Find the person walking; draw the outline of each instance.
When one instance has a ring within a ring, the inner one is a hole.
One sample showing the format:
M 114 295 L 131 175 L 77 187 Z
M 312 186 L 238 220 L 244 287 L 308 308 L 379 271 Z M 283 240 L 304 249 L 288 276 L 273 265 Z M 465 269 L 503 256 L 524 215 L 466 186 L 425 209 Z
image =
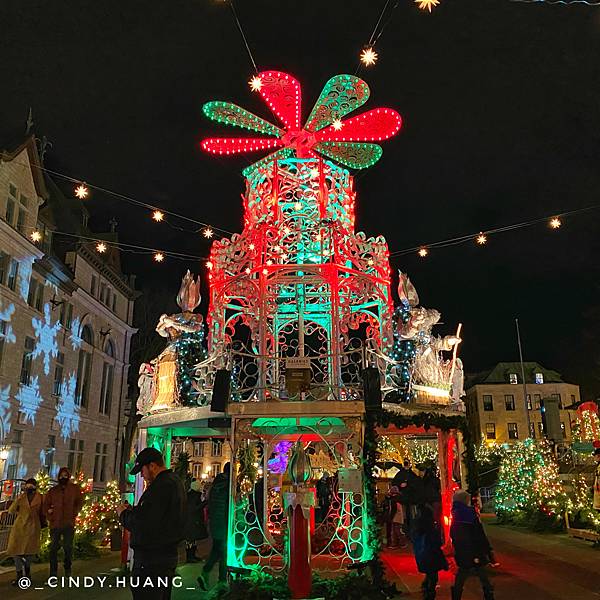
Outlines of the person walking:
M 8 510 L 9 514 L 17 514 L 16 518 L 10 532 L 7 550 L 7 555 L 13 557 L 16 571 L 16 578 L 12 583 L 13 587 L 17 585 L 22 577 L 30 578 L 31 559 L 40 551 L 40 535 L 42 526 L 45 526 L 45 520 L 43 516 L 43 498 L 37 491 L 37 483 L 35 479 L 31 478 L 25 481 L 24 490 L 14 501 Z
M 452 600 L 461 600 L 464 585 L 467 578 L 471 575 L 476 575 L 480 580 L 485 600 L 494 600 L 493 587 L 488 578 L 485 568 L 489 561 L 491 547 L 475 509 L 470 504 L 471 497 L 466 491 L 460 490 L 453 495 L 452 520 L 450 532 L 458 569 L 452 589 Z
M 419 572 L 424 573 L 425 577 L 422 586 L 423 600 L 434 600 L 436 596 L 436 588 L 438 581 L 438 574 L 440 570 L 448 570 L 448 563 L 441 549 L 442 545 L 442 535 L 439 525 L 435 520 L 434 513 L 431 507 L 426 505 L 421 505 L 418 510 L 416 518 L 413 522 L 411 537 L 415 559 Z
M 80 487 L 71 481 L 71 474 L 68 468 L 62 467 L 58 473 L 58 484 L 49 490 L 43 501 L 43 513 L 48 522 L 50 530 L 50 547 L 49 551 L 50 569 L 50 576 L 56 576 L 58 572 L 58 551 L 61 545 L 61 539 L 64 555 L 64 573 L 67 577 L 71 575 L 74 532 L 76 519 L 83 505 L 83 495 Z
M 208 511 L 209 529 L 212 539 L 211 551 L 201 573 L 197 579 L 200 588 L 205 591 L 208 589 L 208 578 L 215 564 L 219 563 L 219 582 L 224 582 L 226 578 L 226 544 L 228 529 L 229 501 L 230 471 L 230 463 L 228 462 L 224 465 L 223 472 L 216 476 L 209 491 L 208 502 Z
M 133 550 L 133 565 L 130 582 L 133 600 L 169 600 L 171 596 L 172 578 L 174 577 L 178 559 L 178 545 L 184 538 L 184 528 L 186 517 L 186 496 L 183 484 L 179 476 L 166 468 L 163 456 L 157 449 L 149 447 L 142 450 L 138 455 L 130 472 L 133 476 L 140 473 L 146 484 L 146 488 L 135 507 L 123 502 L 117 508 L 120 522 L 130 533 L 130 545 Z M 151 581 L 151 586 L 144 584 Z
M 196 556 L 197 542 L 208 537 L 204 516 L 206 502 L 204 501 L 200 482 L 194 478 L 190 485 L 190 489 L 187 494 L 185 532 L 186 542 L 186 563 L 193 563 L 200 561 Z

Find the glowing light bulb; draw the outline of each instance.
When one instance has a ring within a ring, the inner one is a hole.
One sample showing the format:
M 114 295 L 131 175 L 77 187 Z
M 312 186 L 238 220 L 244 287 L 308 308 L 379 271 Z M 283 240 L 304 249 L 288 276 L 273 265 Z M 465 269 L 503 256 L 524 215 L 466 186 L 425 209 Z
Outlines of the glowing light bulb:
M 481 232 L 480 232 L 476 238 L 476 240 L 477 244 L 482 245 L 486 244 L 487 240 L 487 236 Z
M 153 256 L 155 262 L 159 262 L 159 263 L 164 261 L 164 257 L 165 258 L 163 253 L 158 252 L 154 254 L 154 258 Z
M 212 238 L 214 234 L 213 230 L 209 227 L 206 227 L 203 232 L 203 236 L 208 239 Z
M 376 63 L 377 59 L 378 59 L 378 55 L 372 47 L 364 49 L 361 54 L 360 57 L 361 62 L 366 66 L 370 66 Z
M 206 265 L 209 270 L 213 268 L 213 263 L 211 261 L 207 261 Z
M 255 91 L 260 91 L 262 87 L 262 82 L 261 78 L 257 75 L 257 76 L 252 77 L 249 83 L 251 90 L 257 92 Z
M 103 253 L 106 252 L 107 248 L 106 244 L 102 242 L 101 242 L 96 245 L 96 249 L 99 253 Z
M 35 242 L 39 242 L 40 241 L 42 237 L 40 232 L 36 230 L 37 231 L 33 231 L 30 235 L 31 239 Z
M 300 203 L 299 201 L 294 203 L 294 209 L 296 210 L 300 210 L 302 207 L 301 201 Z
M 371 266 L 375 265 L 374 264 L 374 261 L 371 257 L 368 261 L 368 265 Z
M 333 129 L 337 131 L 341 130 L 343 126 L 341 119 L 337 118 L 333 121 L 332 125 Z
M 310 170 L 310 174 L 312 178 L 319 176 L 319 169 L 315 168 L 313 168 Z
M 560 228 L 562 224 L 561 220 L 557 217 L 555 217 L 550 220 L 549 224 L 551 228 L 556 229 Z
M 271 266 L 273 263 L 273 261 L 269 259 L 266 264 L 269 266 Z
M 246 267 L 245 272 L 246 274 L 250 274 L 251 270 L 249 267 Z
M 89 189 L 87 187 L 84 183 L 80 183 L 75 189 L 75 196 L 80 199 L 84 199 L 88 197 L 89 193 Z
M 418 251 L 418 255 L 423 258 L 427 256 L 428 256 L 429 252 L 427 248 L 425 247 L 421 247 Z
M 152 215 L 153 220 L 157 221 L 155 222 L 159 222 L 163 221 L 164 217 L 164 213 L 158 210 L 155 210 Z
M 263 269 L 262 273 L 265 275 L 269 274 L 268 273 L 268 269 L 264 268 L 266 269 Z
M 421 10 L 427 10 L 431 13 L 433 8 L 439 5 L 440 4 L 440 0 L 415 0 L 415 4 L 416 2 Z
M 250 245 L 249 243 L 249 248 L 250 250 L 254 250 L 255 248 L 255 246 L 252 242 Z

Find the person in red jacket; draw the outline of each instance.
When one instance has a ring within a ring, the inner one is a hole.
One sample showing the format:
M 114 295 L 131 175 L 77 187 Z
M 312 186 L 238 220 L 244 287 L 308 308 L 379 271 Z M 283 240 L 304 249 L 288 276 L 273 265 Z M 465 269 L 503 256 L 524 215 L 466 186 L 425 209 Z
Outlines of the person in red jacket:
M 43 511 L 49 525 L 50 533 L 50 548 L 49 552 L 50 566 L 50 576 L 56 576 L 58 571 L 58 551 L 62 542 L 64 554 L 64 566 L 65 576 L 71 576 L 73 541 L 74 537 L 75 521 L 83 505 L 83 495 L 79 486 L 70 481 L 71 475 L 67 467 L 62 467 L 58 474 L 58 484 L 49 490 L 44 499 Z

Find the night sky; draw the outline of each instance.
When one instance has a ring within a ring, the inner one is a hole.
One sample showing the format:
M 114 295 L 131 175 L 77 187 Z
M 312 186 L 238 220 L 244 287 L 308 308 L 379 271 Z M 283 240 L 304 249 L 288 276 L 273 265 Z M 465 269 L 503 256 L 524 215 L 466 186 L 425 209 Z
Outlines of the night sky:
M 378 43 L 379 63 L 360 72 L 371 88 L 371 98 L 362 110 L 383 106 L 395 107 L 405 119 L 400 136 L 383 143 L 384 157 L 375 167 L 357 174 L 357 227 L 370 235 L 384 234 L 392 251 L 600 203 L 600 66 L 600 7 L 515 3 L 503 0 L 443 0 L 431 15 L 418 10 L 411 0 L 401 0 Z M 228 5 L 216 0 L 101 0 L 3 0 L 0 6 L 0 125 L 6 129 L 24 122 L 31 105 L 38 137 L 46 134 L 53 144 L 46 157 L 47 167 L 228 230 L 242 229 L 242 169 L 251 159 L 216 159 L 199 151 L 198 142 L 209 134 L 233 134 L 202 118 L 201 105 L 210 99 L 230 100 L 270 120 L 268 109 L 246 84 L 253 71 Z M 394 260 L 391 267 L 408 272 L 425 306 L 441 310 L 444 334 L 463 322 L 462 358 L 469 373 L 518 357 L 513 319 L 519 316 L 526 360 L 536 360 L 584 386 L 588 399 L 599 395 L 600 313 L 598 299 L 600 209 L 566 219 L 559 232 L 540 225 L 492 237 L 483 249 L 472 243 L 434 251 L 424 260 L 413 254 Z M 315 0 L 306 2 L 237 0 L 236 6 L 259 68 L 286 70 L 302 81 L 305 118 L 326 79 L 337 73 L 355 73 L 359 51 L 367 41 L 385 1 Z M 148 212 L 96 192 L 89 203 L 96 231 L 107 230 L 109 218 L 116 216 L 121 241 L 206 256 L 209 245 L 200 235 L 153 223 Z M 195 262 L 169 260 L 157 266 L 148 255 L 123 255 L 125 270 L 138 275 L 138 285 L 175 293 L 184 268 L 206 271 Z M 178 221 L 174 225 L 190 229 L 192 225 Z

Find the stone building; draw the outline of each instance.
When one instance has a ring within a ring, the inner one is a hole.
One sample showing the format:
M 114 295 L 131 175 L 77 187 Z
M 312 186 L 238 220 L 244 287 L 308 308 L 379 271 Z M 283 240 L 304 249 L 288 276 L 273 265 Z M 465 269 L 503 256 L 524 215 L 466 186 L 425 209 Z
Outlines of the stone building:
M 197 437 L 192 438 L 173 438 L 171 454 L 172 458 L 172 464 L 175 463 L 180 453 L 185 452 L 189 455 L 189 471 L 193 478 L 200 480 L 209 482 L 213 480 L 215 476 L 223 471 L 223 467 L 226 463 L 231 461 L 231 448 L 228 438 L 220 437 Z
M 526 393 L 530 425 L 529 435 L 538 439 L 544 437 L 542 426 L 541 403 L 544 398 L 557 398 L 560 410 L 560 419 L 565 443 L 572 441 L 572 426 L 577 420 L 575 408 L 569 409 L 580 401 L 579 385 L 564 382 L 560 374 L 545 368 L 536 362 L 524 362 L 526 392 L 523 385 L 520 362 L 503 362 L 498 364 L 490 371 L 468 379 L 466 394 L 467 413 L 477 439 L 483 438 L 486 442 L 509 443 L 528 438 L 525 395 Z
M 121 273 L 118 251 L 108 245 L 108 251 L 100 255 L 90 237 L 116 241 L 116 233 L 94 234 L 88 228 L 89 214 L 82 201 L 63 193 L 51 179 L 42 173 L 35 137 L 29 136 L 0 153 L 0 449 L 0 479 L 17 479 L 35 475 L 41 469 L 55 475 L 59 467 L 65 465 L 75 471 L 82 470 L 98 489 L 116 475 L 126 403 L 130 345 L 135 330 L 131 325 L 135 293 L 133 282 Z

